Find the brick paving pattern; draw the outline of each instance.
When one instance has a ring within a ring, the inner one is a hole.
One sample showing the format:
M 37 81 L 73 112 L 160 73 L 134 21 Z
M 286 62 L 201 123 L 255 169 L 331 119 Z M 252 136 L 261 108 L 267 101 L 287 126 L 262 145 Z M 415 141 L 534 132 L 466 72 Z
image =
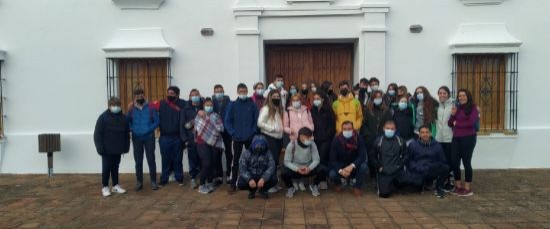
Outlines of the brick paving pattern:
M 342 193 L 323 191 L 320 197 L 313 197 L 307 191 L 297 192 L 293 199 L 284 198 L 285 189 L 268 200 L 259 199 L 247 200 L 247 191 L 241 191 L 234 195 L 227 195 L 225 185 L 209 195 L 198 194 L 187 185 L 180 187 L 173 183 L 153 192 L 146 181 L 143 191 L 133 192 L 134 174 L 121 174 L 121 185 L 128 190 L 128 194 L 118 194 L 105 198 L 101 196 L 100 175 L 58 174 L 50 180 L 44 175 L 0 175 L 0 228 L 223 228 L 550 228 L 550 170 L 475 170 L 474 197 L 447 196 L 443 199 L 437 199 L 432 192 L 417 193 L 410 190 L 396 193 L 391 199 L 378 199 L 370 182 L 363 188 L 364 196 L 356 199 L 349 189 Z

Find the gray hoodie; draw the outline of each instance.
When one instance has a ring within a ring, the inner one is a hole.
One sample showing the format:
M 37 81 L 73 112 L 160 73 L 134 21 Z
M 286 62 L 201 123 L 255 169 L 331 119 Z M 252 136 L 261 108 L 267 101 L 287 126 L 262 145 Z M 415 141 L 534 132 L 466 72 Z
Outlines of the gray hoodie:
M 284 161 L 284 165 L 291 170 L 297 172 L 299 167 L 303 166 L 307 166 L 310 170 L 314 170 L 318 166 L 320 162 L 320 158 L 319 156 L 317 147 L 314 142 L 306 148 L 302 148 L 296 141 L 291 141 L 288 145 L 285 152 Z

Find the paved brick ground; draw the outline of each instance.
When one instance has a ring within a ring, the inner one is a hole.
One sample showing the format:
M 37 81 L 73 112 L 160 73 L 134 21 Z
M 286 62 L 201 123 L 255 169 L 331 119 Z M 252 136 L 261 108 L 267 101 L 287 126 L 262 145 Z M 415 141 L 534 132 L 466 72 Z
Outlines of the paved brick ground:
M 248 200 L 246 191 L 229 196 L 225 191 L 225 187 L 209 195 L 201 195 L 187 185 L 182 188 L 172 184 L 157 191 L 151 191 L 147 186 L 143 191 L 135 192 L 131 190 L 134 184 L 133 174 L 122 175 L 121 184 L 130 191 L 126 194 L 103 198 L 100 194 L 100 175 L 57 175 L 52 180 L 43 175 L 0 175 L 0 228 L 191 228 L 380 228 L 550 228 L 550 170 L 493 170 L 489 171 L 475 171 L 475 196 L 467 198 L 450 196 L 438 200 L 431 192 L 419 193 L 408 192 L 398 193 L 391 199 L 378 199 L 371 184 L 364 188 L 365 195 L 360 198 L 354 198 L 350 192 L 338 193 L 323 191 L 321 197 L 312 197 L 309 192 L 300 192 L 292 199 L 285 198 L 283 193 L 275 194 L 268 201 L 260 199 Z

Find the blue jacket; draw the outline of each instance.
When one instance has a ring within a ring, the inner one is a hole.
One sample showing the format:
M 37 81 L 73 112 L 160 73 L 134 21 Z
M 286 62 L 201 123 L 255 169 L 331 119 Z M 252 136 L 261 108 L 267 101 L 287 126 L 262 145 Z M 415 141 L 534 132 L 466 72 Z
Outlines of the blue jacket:
M 182 110 L 181 115 L 180 136 L 183 142 L 187 142 L 189 146 L 195 143 L 195 137 L 193 132 L 194 128 L 194 121 L 197 114 L 199 110 L 203 109 L 203 104 L 202 99 L 201 101 L 198 105 L 194 106 L 191 102 L 188 103 L 186 107 Z M 186 129 L 185 124 L 189 122 L 193 122 L 193 127 L 190 129 Z
M 244 152 L 241 156 L 239 160 L 239 176 L 246 181 L 250 181 L 252 179 L 259 176 L 260 177 L 267 181 L 276 176 L 276 171 L 275 162 L 273 158 L 272 153 L 269 151 L 267 141 L 264 136 L 260 135 L 256 135 L 253 139 L 249 149 Z M 260 145 L 267 149 L 263 152 L 254 152 L 253 148 L 254 149 Z
M 186 105 L 186 100 L 178 99 L 175 103 L 179 110 L 174 109 L 168 105 L 167 101 L 164 100 L 160 101 L 159 110 L 159 117 L 160 121 L 159 125 L 161 134 L 161 136 L 180 136 L 180 111 L 183 110 Z
M 233 138 L 234 140 L 239 141 L 244 141 L 251 140 L 254 135 L 258 130 L 257 125 L 258 115 L 258 110 L 254 102 L 249 98 L 244 100 L 238 99 L 230 103 L 227 108 L 226 113 L 224 117 L 224 127 Z
M 361 138 L 357 132 L 354 132 L 353 137 L 349 139 L 345 139 L 341 133 L 334 137 L 331 144 L 329 159 L 330 157 L 330 169 L 337 171 L 353 163 L 358 168 L 364 163 L 366 162 L 367 155 L 367 151 L 365 141 Z M 347 150 L 345 145 L 348 145 Z
M 212 96 L 213 106 L 214 112 L 218 113 L 218 115 L 220 115 L 222 119 L 224 118 L 226 111 L 227 108 L 231 101 L 229 97 L 224 95 L 224 97 L 220 100 L 216 99 L 215 96 Z
M 130 129 L 132 133 L 132 138 L 142 139 L 148 139 L 154 137 L 154 131 L 159 125 L 159 116 L 156 110 L 147 103 L 144 103 L 142 109 L 137 108 L 135 105 L 130 109 L 127 115 L 128 122 L 130 126 Z
M 443 149 L 441 145 L 436 141 L 432 139 L 427 143 L 422 142 L 418 139 L 409 143 L 409 153 L 408 170 L 414 172 L 426 175 L 431 165 L 437 163 L 446 163 Z

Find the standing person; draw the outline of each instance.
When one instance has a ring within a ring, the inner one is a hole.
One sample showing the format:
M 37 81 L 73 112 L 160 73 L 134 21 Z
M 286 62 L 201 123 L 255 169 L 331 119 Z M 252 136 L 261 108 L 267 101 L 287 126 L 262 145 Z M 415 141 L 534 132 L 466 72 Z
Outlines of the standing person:
M 431 127 L 431 133 L 435 135 L 436 133 L 436 123 L 438 104 L 439 104 L 431 95 L 425 86 L 420 86 L 416 88 L 413 98 L 412 96 L 412 102 L 414 106 L 415 114 L 415 130 L 414 128 L 415 138 L 418 138 L 419 128 L 420 127 L 425 125 Z
M 219 115 L 214 111 L 212 99 L 206 98 L 204 105 L 204 110 L 199 110 L 195 118 L 196 145 L 201 164 L 199 193 L 206 194 L 210 193 L 214 191 L 213 178 L 217 175 L 214 173 L 218 170 L 217 166 L 220 155 L 224 148 L 222 133 L 224 129 L 223 125 L 223 121 Z
M 97 152 L 102 158 L 102 195 L 106 197 L 111 195 L 111 191 L 117 193 L 127 193 L 119 184 L 119 166 L 122 154 L 129 152 L 130 140 L 130 131 L 126 118 L 122 113 L 120 99 L 113 97 L 109 99 L 108 104 L 109 108 L 101 114 L 97 120 L 94 132 L 94 142 Z M 112 180 L 112 190 L 109 189 L 109 176 Z
M 157 181 L 155 155 L 155 130 L 159 125 L 159 117 L 157 111 L 145 100 L 144 89 L 139 88 L 134 91 L 134 99 L 133 104 L 128 112 L 127 117 L 132 135 L 132 139 L 136 174 L 136 180 L 135 191 L 141 190 L 143 186 L 143 161 L 144 151 L 147 161 L 149 172 L 152 191 L 158 189 Z
M 301 98 L 301 104 L 309 109 L 311 109 L 310 91 L 308 88 L 308 84 L 307 83 L 303 83 L 301 87 L 301 92 L 300 90 Z
M 331 108 L 333 103 L 333 102 L 337 100 L 338 98 L 334 91 L 332 82 L 328 81 L 324 81 L 321 85 L 319 92 L 320 94 L 323 98 L 325 103 L 327 103 Z
M 175 86 L 170 86 L 167 90 L 167 98 L 159 103 L 159 118 L 160 122 L 159 125 L 160 133 L 159 144 L 162 161 L 162 171 L 159 185 L 162 186 L 166 185 L 170 175 L 173 171 L 177 182 L 181 187 L 183 184 L 183 148 L 184 144 L 181 138 L 181 111 L 186 107 L 186 100 L 179 99 L 180 89 Z
M 212 99 L 214 111 L 218 114 L 223 121 L 227 106 L 231 103 L 230 97 L 224 94 L 224 89 L 222 85 L 218 84 L 214 86 L 214 95 Z M 232 151 L 232 137 L 225 129 L 222 133 L 222 135 L 224 146 L 224 150 L 226 161 L 226 170 L 225 174 L 226 178 L 226 183 L 229 184 L 229 178 L 231 171 L 230 171 L 233 154 Z M 222 154 L 219 154 L 219 157 L 216 161 L 217 165 L 215 165 L 216 169 L 216 173 L 214 175 L 217 177 L 214 182 L 218 186 L 223 180 L 223 175 Z
M 315 93 L 313 99 L 313 107 L 311 111 L 311 114 L 313 122 L 314 130 L 313 134 L 315 143 L 318 149 L 320 158 L 320 163 L 327 169 L 329 165 L 330 144 L 336 133 L 335 125 L 336 126 L 334 113 L 329 105 L 327 104 L 319 93 Z M 328 187 L 325 176 L 321 181 L 319 188 L 325 191 Z
M 349 121 L 353 123 L 355 130 L 358 131 L 361 127 L 363 119 L 363 114 L 359 100 L 355 99 L 352 93 L 350 93 L 350 87 L 349 82 L 344 80 L 339 83 L 340 95 L 337 100 L 333 102 L 332 107 L 336 117 L 336 132 L 340 134 L 342 125 L 345 121 Z
M 412 103 L 410 103 L 408 98 L 405 94 L 405 96 L 400 97 L 397 106 L 393 108 L 393 121 L 395 121 L 397 134 L 401 137 L 408 143 L 414 138 L 414 119 L 415 121 L 414 113 L 414 109 Z
M 262 107 L 263 107 L 266 99 L 264 96 L 265 89 L 264 88 L 264 84 L 262 82 L 258 82 L 253 85 L 254 93 L 252 97 L 251 97 L 253 101 L 256 105 L 259 111 Z
M 361 102 L 362 108 L 363 109 L 364 109 L 370 96 L 369 90 L 369 80 L 366 78 L 361 78 L 359 84 L 358 100 Z
M 404 96 L 406 96 L 409 102 L 411 98 L 410 92 L 409 94 L 407 87 L 403 85 L 402 85 L 398 87 L 397 92 L 397 96 L 400 98 Z
M 479 119 L 479 113 L 476 105 L 474 104 L 472 95 L 467 89 L 462 89 L 458 91 L 458 104 L 452 108 L 451 115 L 448 122 L 448 125 L 453 128 L 452 152 L 453 164 L 453 172 L 455 180 L 455 189 L 452 193 L 461 196 L 472 196 L 473 192 L 471 188 L 471 184 L 473 176 L 473 172 L 471 162 L 473 153 L 477 140 L 477 135 L 475 126 Z M 463 163 L 465 172 L 465 181 L 464 184 L 461 180 L 460 161 Z
M 267 190 L 275 186 L 277 182 L 276 171 L 276 166 L 271 154 L 268 149 L 267 141 L 263 135 L 255 135 L 250 146 L 239 159 L 239 173 L 237 185 L 241 190 L 249 190 L 248 198 L 253 200 L 258 189 L 262 198 L 267 199 L 269 198 Z
M 398 102 L 399 98 L 397 95 L 397 93 L 398 87 L 396 83 L 390 83 L 387 88 L 386 93 L 384 97 L 384 101 L 388 106 L 388 107 L 392 108 L 396 107 Z
M 265 104 L 260 111 L 257 123 L 258 128 L 267 141 L 269 150 L 272 155 L 272 157 L 275 161 L 275 164 L 277 164 L 283 145 L 283 134 L 284 130 L 283 123 L 283 117 L 282 117 L 285 112 L 283 107 L 281 104 L 281 96 L 279 92 L 273 89 L 269 94 Z
M 363 113 L 363 121 L 360 132 L 361 137 L 367 141 L 365 143 L 368 150 L 372 149 L 374 142 L 378 136 L 384 134 L 384 125 L 387 121 L 392 119 L 390 110 L 387 105 L 383 101 L 383 96 L 382 91 L 376 90 L 371 93 L 370 101 L 367 105 Z M 369 168 L 370 177 L 375 178 L 376 176 L 376 171 L 374 165 L 370 159 Z
M 181 115 L 181 121 L 184 123 L 181 126 L 181 136 L 182 140 L 187 147 L 188 160 L 189 164 L 190 186 L 193 189 L 197 188 L 196 178 L 199 174 L 201 169 L 201 164 L 199 156 L 198 157 L 197 146 L 195 140 L 196 135 L 194 130 L 195 122 L 195 118 L 198 111 L 203 109 L 204 102 L 202 97 L 197 89 L 191 89 L 189 96 L 189 102 L 186 107 L 182 110 Z
M 313 130 L 313 122 L 311 114 L 306 106 L 301 103 L 301 94 L 297 94 L 291 97 L 291 106 L 288 107 L 286 113 L 283 117 L 284 132 L 289 135 L 290 140 L 293 141 L 297 139 L 298 135 L 298 131 L 303 127 L 307 127 Z M 278 164 L 276 161 L 276 165 Z
M 384 134 L 376 139 L 373 149 L 369 151 L 369 158 L 378 174 L 377 177 L 378 196 L 382 198 L 386 198 L 390 197 L 395 187 L 402 187 L 407 184 L 409 180 L 407 174 L 405 173 L 404 166 L 408 158 L 407 149 L 404 139 L 394 134 L 396 129 L 395 124 L 392 120 L 388 120 L 384 125 Z
M 239 175 L 239 161 L 243 148 L 248 149 L 255 134 L 258 130 L 257 126 L 258 114 L 258 110 L 255 104 L 248 96 L 248 89 L 246 85 L 242 83 L 237 85 L 238 98 L 230 104 L 227 108 L 224 120 L 224 128 L 231 134 L 233 141 L 233 156 L 231 172 L 231 180 L 229 192 L 231 194 L 236 192 L 238 173 Z
M 449 175 L 449 167 L 445 160 L 443 149 L 439 143 L 433 139 L 429 127 L 424 126 L 420 128 L 420 134 L 418 139 L 410 143 L 409 148 L 409 159 L 407 169 L 412 175 L 418 188 L 423 188 L 424 184 L 433 185 L 433 181 L 436 180 L 436 187 L 434 193 L 439 199 L 445 197 L 445 193 L 444 184 Z
M 264 92 L 264 97 L 267 98 L 270 91 L 272 90 L 276 90 L 280 93 L 281 97 L 281 104 L 284 106 L 286 104 L 288 97 L 288 93 L 284 88 L 284 79 L 283 75 L 279 74 L 276 74 L 274 80 L 267 88 Z
M 298 89 L 296 85 L 295 84 L 291 84 L 289 88 L 289 98 L 293 98 L 291 97 L 295 95 L 298 94 Z M 287 99 L 286 102 L 285 107 L 288 107 L 292 105 L 292 103 L 291 99 Z
M 317 147 L 312 139 L 313 135 L 313 131 L 307 127 L 304 127 L 299 130 L 298 138 L 290 143 L 287 147 L 285 152 L 284 163 L 285 167 L 282 172 L 281 176 L 287 188 L 287 192 L 286 197 L 291 198 L 293 197 L 296 190 L 292 183 L 292 179 L 310 177 L 314 176 L 315 178 L 313 185 L 308 185 L 312 195 L 316 197 L 320 195 L 319 188 L 320 181 L 326 177 L 326 171 L 324 167 L 320 162 L 320 159 Z
M 454 100 L 450 96 L 450 89 L 446 86 L 441 86 L 438 91 L 439 105 L 437 111 L 437 132 L 435 136 L 435 140 L 440 143 L 443 149 L 446 161 L 449 167 L 452 168 L 452 156 L 451 158 L 452 147 L 453 131 L 451 127 L 449 127 L 448 122 L 450 118 L 454 104 Z M 450 178 L 450 175 L 444 188 L 447 191 L 451 191 L 455 188 Z
M 367 150 L 364 141 L 354 129 L 352 121 L 344 121 L 341 128 L 342 130 L 332 141 L 330 155 L 330 169 L 329 176 L 335 187 L 335 192 L 342 192 L 342 179 L 351 180 L 355 180 L 355 182 L 349 182 L 353 184 L 353 194 L 357 197 L 362 196 L 361 188 L 368 171 L 367 160 Z

